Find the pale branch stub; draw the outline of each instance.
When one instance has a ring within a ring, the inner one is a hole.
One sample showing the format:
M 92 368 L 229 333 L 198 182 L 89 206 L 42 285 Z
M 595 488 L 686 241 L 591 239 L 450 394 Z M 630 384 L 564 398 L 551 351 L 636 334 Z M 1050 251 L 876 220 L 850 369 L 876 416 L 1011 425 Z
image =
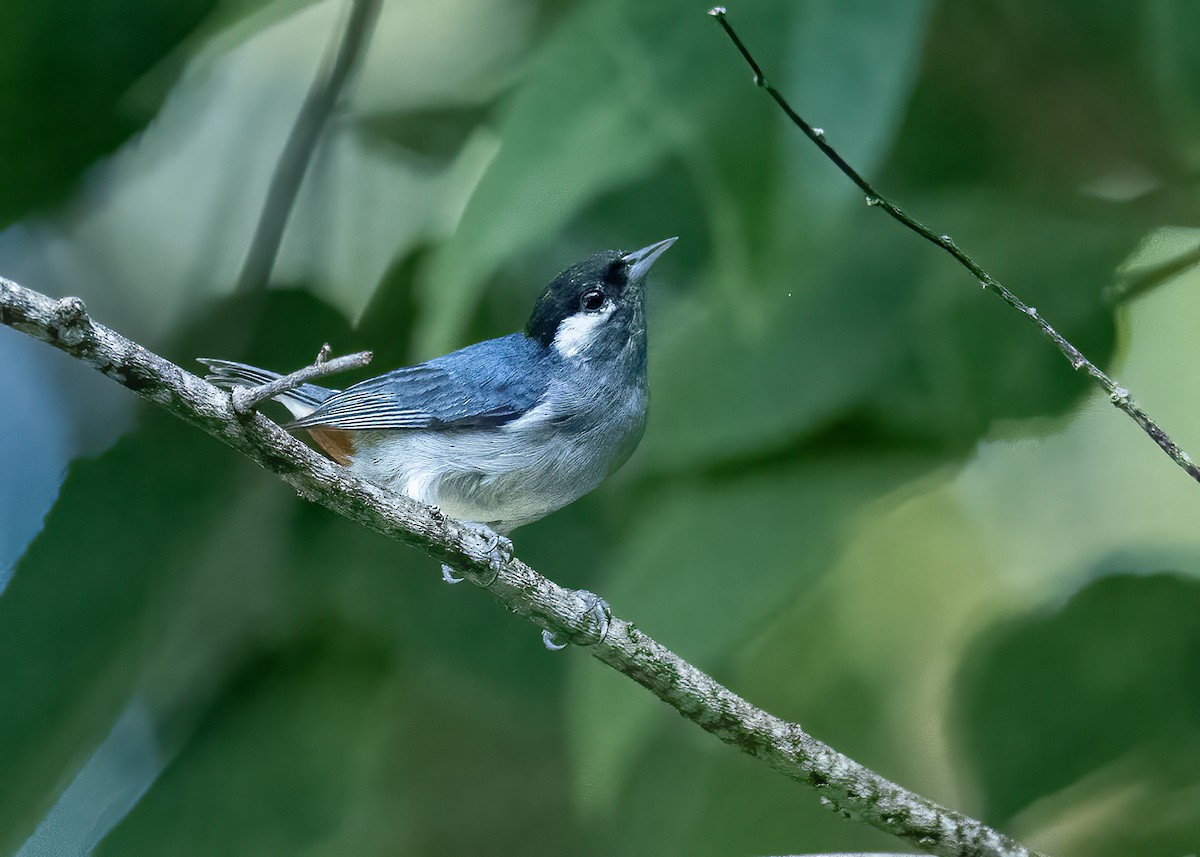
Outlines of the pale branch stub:
M 235 411 L 244 414 L 249 412 L 262 402 L 301 386 L 313 379 L 367 366 L 373 358 L 372 352 L 365 351 L 330 359 L 330 347 L 327 342 L 322 347 L 314 363 L 256 387 L 235 387 L 230 392 L 232 404 Z

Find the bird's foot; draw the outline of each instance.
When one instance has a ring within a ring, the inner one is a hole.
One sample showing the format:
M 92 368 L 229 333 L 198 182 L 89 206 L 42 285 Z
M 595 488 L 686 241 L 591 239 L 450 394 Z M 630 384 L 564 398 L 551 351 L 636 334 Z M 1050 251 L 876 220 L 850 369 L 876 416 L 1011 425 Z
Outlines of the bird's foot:
M 592 592 L 585 590 L 575 590 L 574 594 L 580 603 L 580 616 L 589 615 L 595 619 L 596 631 L 579 635 L 575 640 L 545 629 L 541 632 L 543 643 L 549 651 L 560 651 L 571 643 L 588 646 L 598 644 L 604 640 L 609 630 L 612 616 L 611 608 L 607 601 Z
M 485 588 L 495 582 L 503 565 L 512 558 L 513 544 L 511 540 L 493 530 L 486 525 L 473 522 L 462 522 L 465 526 L 478 533 L 485 541 L 480 552 L 487 562 L 490 570 L 494 573 L 492 578 L 485 583 L 479 584 Z M 460 583 L 466 578 L 456 575 L 454 569 L 444 563 L 441 567 L 443 580 L 450 585 Z
M 492 579 L 483 585 L 485 588 L 495 582 L 503 565 L 511 559 L 513 554 L 513 542 L 508 538 L 498 533 L 486 525 L 471 522 L 466 525 L 478 532 L 486 539 L 486 543 L 482 550 L 483 556 L 487 559 L 488 565 L 493 574 Z

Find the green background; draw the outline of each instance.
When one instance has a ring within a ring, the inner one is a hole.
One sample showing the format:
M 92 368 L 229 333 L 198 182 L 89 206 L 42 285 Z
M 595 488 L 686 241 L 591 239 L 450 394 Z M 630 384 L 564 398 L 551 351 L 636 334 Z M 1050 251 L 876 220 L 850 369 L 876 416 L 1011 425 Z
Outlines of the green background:
M 1200 490 L 1032 329 L 939 252 L 882 216 L 777 112 L 701 4 L 623 0 L 391 0 L 299 194 L 269 290 L 231 294 L 278 154 L 346 3 L 5 0 L 0 18 L 0 273 L 53 295 L 80 294 L 97 318 L 189 368 L 196 356 L 222 356 L 286 370 L 308 363 L 325 340 L 339 353 L 370 347 L 376 372 L 519 328 L 543 283 L 585 253 L 681 236 L 651 277 L 651 427 L 634 459 L 595 493 L 514 535 L 519 555 L 558 582 L 602 593 L 619 613 L 753 702 L 804 727 L 875 770 L 1061 857 L 1177 857 L 1200 848 Z M 772 854 L 897 848 L 893 839 L 824 811 L 813 794 L 714 740 L 580 650 L 547 654 L 536 633 L 469 587 L 445 588 L 434 562 L 301 501 L 276 479 L 51 349 L 2 329 L 0 334 L 0 853 L 138 855 Z M 1200 61 L 1194 45 L 1200 13 L 1190 2 L 760 0 L 731 7 L 730 18 L 789 100 L 885 192 L 964 247 L 1131 391 L 1185 449 L 1200 450 L 1200 274 L 1156 271 L 1200 248 Z

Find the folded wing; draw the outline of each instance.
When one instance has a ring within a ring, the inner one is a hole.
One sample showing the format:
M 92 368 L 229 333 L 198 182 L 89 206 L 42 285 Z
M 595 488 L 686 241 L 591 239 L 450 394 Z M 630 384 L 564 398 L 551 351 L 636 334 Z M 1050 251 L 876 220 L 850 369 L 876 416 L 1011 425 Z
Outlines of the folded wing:
M 476 344 L 419 365 L 396 370 L 360 383 L 328 398 L 313 412 L 288 424 L 288 428 L 328 427 L 347 430 L 447 428 L 501 426 L 537 406 L 550 383 L 546 347 L 520 333 Z

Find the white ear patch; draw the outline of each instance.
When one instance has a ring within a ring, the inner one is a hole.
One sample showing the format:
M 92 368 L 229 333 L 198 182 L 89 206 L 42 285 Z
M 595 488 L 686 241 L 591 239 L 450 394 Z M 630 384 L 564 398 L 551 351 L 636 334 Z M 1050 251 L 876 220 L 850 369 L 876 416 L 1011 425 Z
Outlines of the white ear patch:
M 575 357 L 592 343 L 599 328 L 608 320 L 614 309 L 611 303 L 602 310 L 597 312 L 581 311 L 564 319 L 559 325 L 554 337 L 552 345 L 559 354 L 567 358 Z

